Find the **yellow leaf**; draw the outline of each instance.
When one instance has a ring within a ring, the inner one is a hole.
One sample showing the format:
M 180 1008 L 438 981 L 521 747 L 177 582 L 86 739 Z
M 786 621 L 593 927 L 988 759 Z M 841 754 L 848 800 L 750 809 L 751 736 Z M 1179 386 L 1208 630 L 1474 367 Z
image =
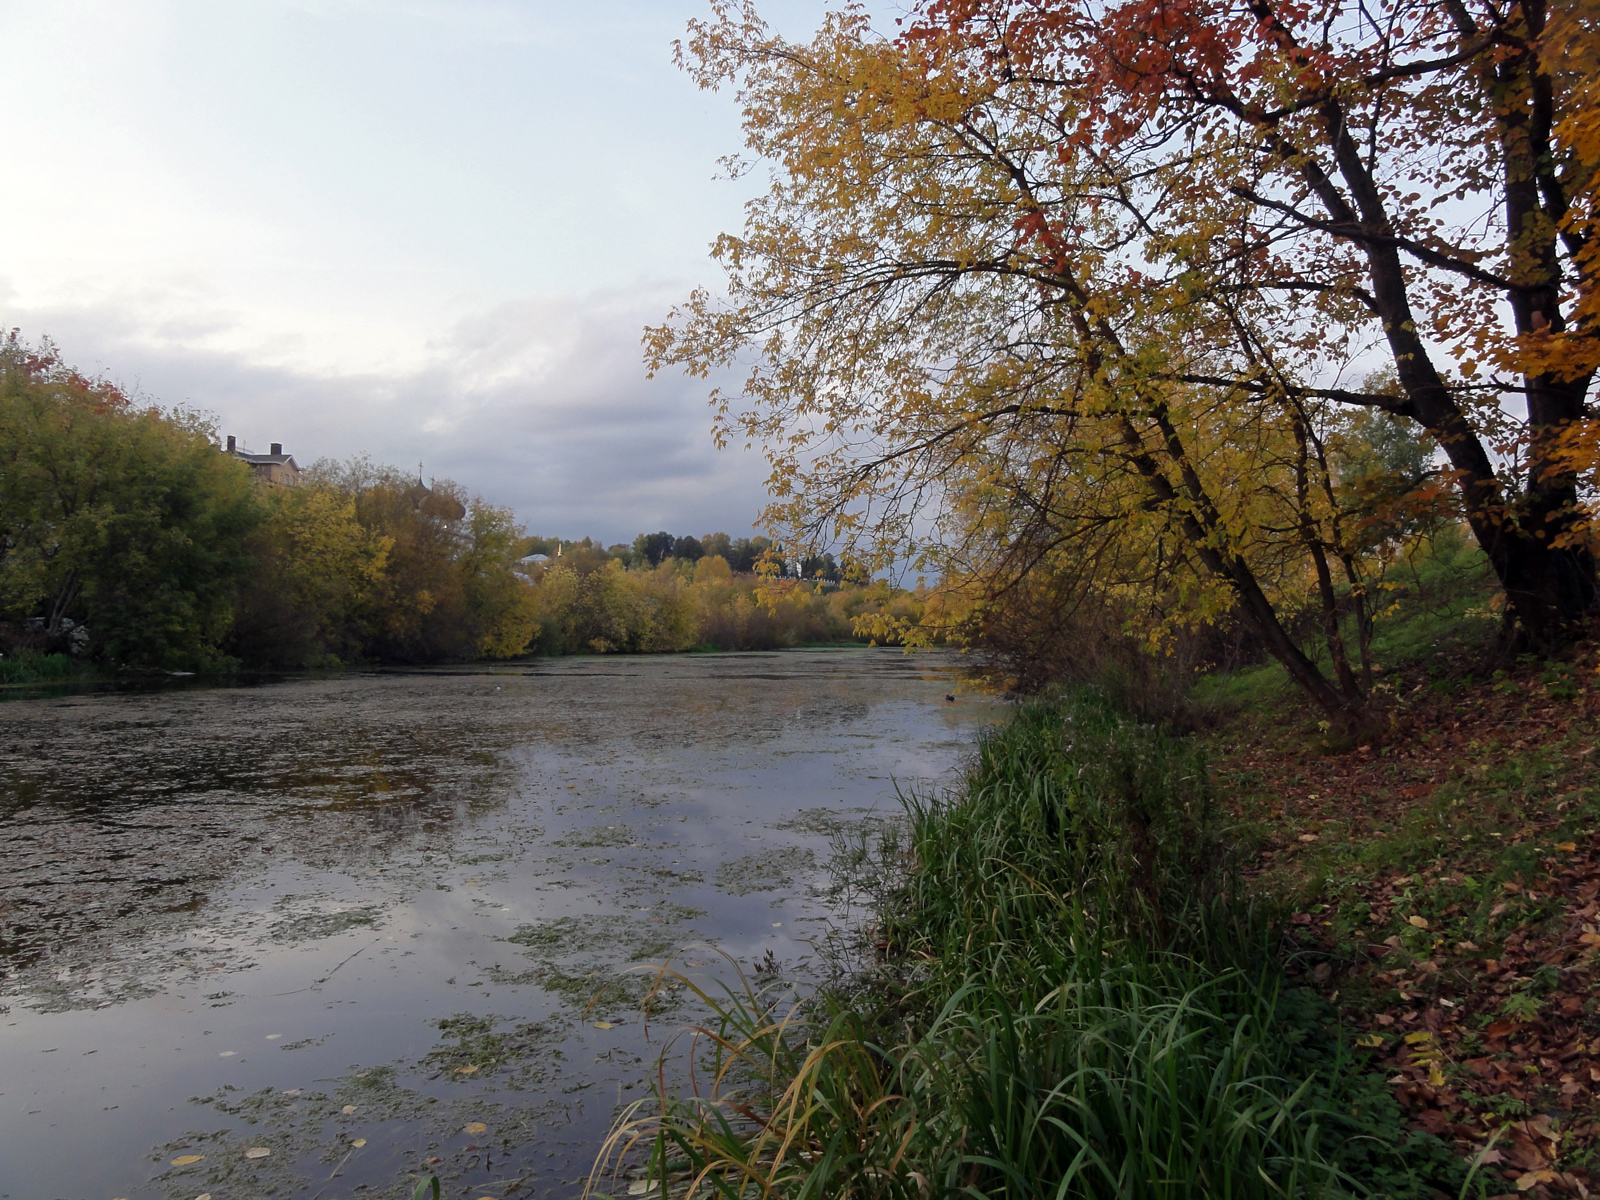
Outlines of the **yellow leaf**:
M 1540 1169 L 1526 1172 L 1517 1179 L 1516 1184 L 1519 1191 L 1528 1191 L 1538 1184 L 1550 1182 L 1556 1179 L 1555 1173 L 1548 1170 Z
M 270 1156 L 271 1152 L 269 1148 L 257 1146 L 247 1149 L 244 1153 L 244 1157 L 248 1159 L 261 1159 Z
M 479 1070 L 479 1066 L 475 1064 L 473 1065 L 467 1065 L 456 1068 L 456 1073 L 466 1075 L 473 1074 Z
M 341 1110 L 342 1113 L 346 1115 L 352 1114 L 357 1111 L 358 1106 L 354 1105 L 345 1105 Z
M 190 1154 L 188 1155 L 181 1155 L 171 1160 L 171 1165 L 178 1166 L 190 1165 L 203 1160 L 206 1156 L 198 1154 Z
M 1377 1033 L 1369 1033 L 1361 1036 L 1356 1039 L 1356 1045 L 1368 1048 L 1376 1048 L 1380 1047 L 1384 1044 L 1384 1040 L 1383 1036 Z
M 1429 1083 L 1431 1087 L 1438 1088 L 1443 1087 L 1446 1081 L 1442 1071 L 1438 1064 L 1435 1062 L 1429 1064 Z
M 594 1022 L 594 1027 L 598 1029 L 607 1030 L 614 1027 L 612 1023 L 607 1021 L 602 1021 Z
M 487 1131 L 487 1127 L 485 1123 L 479 1122 L 470 1122 L 464 1128 L 464 1132 L 471 1134 L 480 1134 Z
M 1577 847 L 1575 842 L 1568 841 L 1556 844 L 1555 849 L 1564 852 L 1570 853 L 1575 851 Z
M 353 1140 L 350 1144 L 354 1148 L 361 1148 L 367 1144 L 367 1140 L 364 1138 L 358 1138 Z
M 1427 919 L 1419 915 L 1413 915 L 1407 918 L 1409 924 L 1419 929 L 1425 929 L 1429 928 L 1429 923 Z

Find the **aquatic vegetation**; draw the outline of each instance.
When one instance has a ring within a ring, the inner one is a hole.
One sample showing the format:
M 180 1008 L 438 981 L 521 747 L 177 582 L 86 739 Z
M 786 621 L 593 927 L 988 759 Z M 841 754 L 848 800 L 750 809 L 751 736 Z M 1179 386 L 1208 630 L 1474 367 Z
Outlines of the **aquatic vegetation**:
M 719 864 L 714 876 L 716 886 L 732 895 L 741 896 L 754 892 L 773 891 L 793 886 L 796 875 L 813 870 L 817 866 L 814 852 L 810 848 L 789 846 L 769 848 Z

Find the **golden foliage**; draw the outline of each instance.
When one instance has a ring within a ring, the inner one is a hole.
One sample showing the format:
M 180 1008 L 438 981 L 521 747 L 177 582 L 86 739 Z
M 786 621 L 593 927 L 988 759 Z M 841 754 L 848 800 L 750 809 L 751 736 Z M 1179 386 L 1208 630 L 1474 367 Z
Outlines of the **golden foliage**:
M 831 13 L 806 44 L 774 36 L 749 5 L 720 0 L 679 51 L 700 85 L 735 89 L 750 158 L 770 165 L 774 182 L 714 249 L 728 276 L 725 298 L 701 290 L 645 337 L 649 365 L 700 374 L 752 363 L 738 390 L 712 391 L 718 440 L 762 444 L 771 462 L 769 523 L 796 545 L 840 539 L 873 569 L 908 563 L 940 572 L 978 606 L 997 603 L 1031 570 L 1048 569 L 1116 590 L 1150 628 L 1237 615 L 1325 708 L 1348 714 L 1364 702 L 1364 651 L 1393 533 L 1460 503 L 1527 628 L 1555 629 L 1594 600 L 1584 495 L 1569 478 L 1588 425 L 1556 438 L 1562 414 L 1582 413 L 1588 376 L 1573 386 L 1530 357 L 1539 319 L 1575 344 L 1594 333 L 1581 305 L 1525 312 L 1568 264 L 1589 283 L 1585 244 L 1519 207 L 1542 188 L 1572 198 L 1570 225 L 1593 195 L 1540 165 L 1535 96 L 1552 87 L 1569 166 L 1588 160 L 1593 121 L 1583 111 L 1587 49 L 1554 74 L 1538 67 L 1538 22 L 1508 15 L 1494 29 L 1462 33 L 1441 7 L 1369 23 L 1345 0 L 1250 10 L 1129 0 L 1093 9 L 1065 0 L 935 0 L 912 8 L 900 37 L 880 37 L 857 6 Z M 1419 472 L 1362 473 L 1352 441 L 1362 411 L 1432 443 Z M 1326 673 L 1286 623 L 1309 608 Z M 1389 358 L 1389 375 L 1350 386 L 1375 350 Z M 1528 395 L 1527 422 L 1502 401 Z M 1526 385 L 1481 370 L 1521 370 Z

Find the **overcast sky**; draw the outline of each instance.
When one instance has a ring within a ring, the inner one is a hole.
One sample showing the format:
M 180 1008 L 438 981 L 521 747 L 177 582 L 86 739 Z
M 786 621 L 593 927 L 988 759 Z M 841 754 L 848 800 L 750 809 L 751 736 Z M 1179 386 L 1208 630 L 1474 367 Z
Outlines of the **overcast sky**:
M 763 497 L 759 456 L 711 448 L 704 382 L 643 375 L 639 333 L 697 284 L 719 285 L 706 246 L 720 230 L 736 228 L 753 181 L 715 181 L 717 157 L 740 148 L 737 113 L 728 96 L 703 93 L 672 66 L 672 42 L 706 6 L 699 0 L 0 0 L 0 92 L 8 164 L 0 194 L 0 324 L 54 340 L 70 363 L 138 388 L 153 400 L 205 408 L 254 450 L 279 440 L 300 462 L 359 454 L 450 478 L 516 511 L 532 531 L 623 540 L 642 530 L 746 533 Z M 825 5 L 818 0 L 767 0 L 762 10 L 785 34 L 808 34 Z

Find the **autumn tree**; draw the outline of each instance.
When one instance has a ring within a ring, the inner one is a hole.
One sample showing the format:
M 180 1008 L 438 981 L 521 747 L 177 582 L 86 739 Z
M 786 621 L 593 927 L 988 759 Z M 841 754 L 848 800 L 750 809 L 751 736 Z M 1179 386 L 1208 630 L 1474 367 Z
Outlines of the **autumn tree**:
M 537 631 L 538 619 L 530 584 L 517 570 L 528 540 L 509 510 L 488 503 L 450 480 L 429 482 L 362 459 L 341 463 L 322 461 L 303 474 L 306 486 L 340 496 L 371 554 L 381 547 L 381 559 L 368 565 L 373 577 L 362 585 L 360 602 L 348 607 L 346 640 L 358 657 L 388 661 L 429 661 L 513 656 L 526 652 Z M 310 538 L 312 530 L 303 518 L 297 536 Z
M 465 593 L 467 625 L 476 657 L 507 658 L 526 653 L 538 630 L 537 606 L 531 586 L 516 573 L 522 534 L 512 511 L 474 497 L 467 514 L 466 545 L 460 563 Z
M 1107 5 L 936 0 L 923 9 L 910 36 L 939 57 L 951 56 L 1002 90 L 1019 75 L 1038 81 L 1071 112 L 1054 142 L 1062 166 L 1114 158 L 1149 176 L 1153 185 L 1126 187 L 1112 202 L 1148 230 L 1139 243 L 1203 286 L 1206 300 L 1221 306 L 1260 301 L 1300 323 L 1299 337 L 1269 334 L 1266 348 L 1293 361 L 1302 379 L 1336 379 L 1323 342 L 1330 339 L 1386 354 L 1401 385 L 1395 395 L 1328 386 L 1311 394 L 1389 412 L 1425 426 L 1454 470 L 1466 515 L 1527 635 L 1544 642 L 1559 636 L 1594 607 L 1596 568 L 1578 476 L 1556 450 L 1563 433 L 1587 426 L 1595 357 L 1593 225 L 1600 142 L 1585 111 L 1593 97 L 1597 12 L 1591 4 L 1526 0 L 1503 7 L 1452 0 L 1421 4 L 1269 3 L 1175 5 L 1156 0 Z M 1279 387 L 1251 338 L 1240 338 L 1228 371 L 1198 378 L 1207 385 L 1268 391 Z M 1030 244 L 1044 255 L 1063 252 L 1078 230 L 1044 209 Z
M 355 496 L 314 477 L 296 488 L 273 488 L 262 497 L 268 518 L 247 544 L 256 565 L 240 592 L 228 645 L 231 653 L 254 667 L 297 668 L 325 666 L 366 658 L 367 623 L 383 581 L 393 539 L 357 520 Z
M 1593 16 L 1521 6 L 1308 4 L 932 0 L 911 10 L 898 37 L 878 37 L 857 8 L 832 14 L 809 45 L 774 38 L 750 8 L 719 3 L 681 52 L 702 85 L 737 87 L 750 151 L 774 169 L 773 187 L 749 207 L 745 230 L 716 244 L 729 276 L 726 302 L 701 292 L 649 338 L 649 361 L 705 373 L 755 354 L 742 408 L 717 392 L 718 436 L 763 441 L 773 462 L 771 520 L 801 536 L 840 535 L 871 564 L 931 541 L 1003 586 L 1052 554 L 1161 590 L 1187 620 L 1236 612 L 1309 694 L 1341 721 L 1359 721 L 1367 682 L 1360 660 L 1373 490 L 1351 487 L 1337 449 L 1353 411 L 1382 412 L 1430 438 L 1446 465 L 1401 489 L 1423 509 L 1453 491 L 1500 580 L 1522 637 L 1555 642 L 1592 609 L 1596 590 L 1584 470 L 1592 351 L 1594 139 L 1576 98 L 1592 77 Z M 1323 612 L 1321 662 L 1287 631 L 1282 613 L 1309 597 Z M 1352 384 L 1387 358 L 1394 387 Z M 1554 27 L 1565 29 L 1564 58 L 1549 51 Z
M 31 347 L 13 333 L 0 342 L 0 619 L 37 630 L 49 644 L 59 644 L 68 621 L 88 627 L 90 654 L 108 663 L 139 667 L 195 667 L 215 664 L 231 621 L 236 590 L 254 566 L 246 543 L 265 515 L 245 464 L 217 452 L 211 427 L 197 414 L 145 405 L 105 380 L 86 377 L 63 362 L 49 343 Z

